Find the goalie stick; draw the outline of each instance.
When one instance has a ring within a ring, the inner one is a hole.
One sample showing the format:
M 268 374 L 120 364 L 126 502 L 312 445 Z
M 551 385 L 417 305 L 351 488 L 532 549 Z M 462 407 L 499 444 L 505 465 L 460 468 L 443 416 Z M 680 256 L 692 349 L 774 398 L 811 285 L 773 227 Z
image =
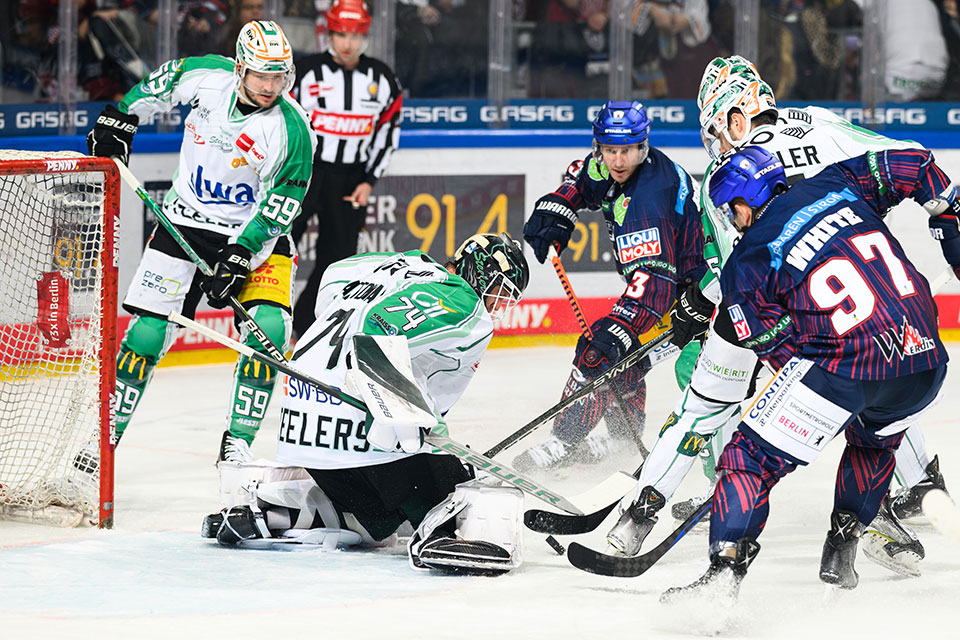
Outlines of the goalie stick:
M 581 510 L 561 495 L 548 489 L 538 482 L 478 452 L 447 437 L 427 432 L 422 439 L 440 451 L 456 456 L 466 463 L 517 487 L 522 491 L 552 506 L 574 514 L 582 514 Z M 353 407 L 376 414 L 378 407 L 368 407 L 367 403 L 337 388 L 326 384 L 292 367 L 285 359 L 278 361 L 256 351 L 250 347 L 190 319 L 175 311 L 171 311 L 168 316 L 171 321 L 193 330 L 243 355 L 273 367 L 290 376 L 303 381 L 332 396 L 340 399 Z M 410 397 L 408 385 L 414 384 L 394 367 L 385 356 L 377 358 L 374 351 L 364 339 L 374 342 L 372 336 L 354 336 L 354 342 L 360 342 L 362 346 L 356 350 L 358 361 L 364 353 L 371 353 L 376 362 L 366 362 L 376 374 L 376 380 L 367 379 L 372 384 L 379 383 L 381 389 L 405 401 L 408 407 L 388 407 L 392 410 L 405 411 L 411 407 L 424 415 L 426 421 L 435 419 L 432 413 L 425 412 L 421 407 L 424 403 L 422 395 Z
M 703 503 L 676 529 L 659 544 L 648 552 L 635 556 L 617 556 L 601 553 L 574 542 L 570 544 L 567 550 L 567 557 L 572 565 L 586 572 L 613 577 L 635 577 L 644 573 L 662 557 L 711 510 L 712 497 Z
M 206 262 L 191 246 L 186 239 L 164 213 L 161 208 L 153 199 L 133 173 L 121 161 L 114 157 L 112 159 L 116 165 L 122 178 L 152 212 L 190 259 L 198 268 L 204 276 L 209 277 L 214 276 L 214 271 Z M 273 343 L 262 328 L 234 296 L 229 296 L 228 303 L 240 319 L 240 324 L 248 330 L 259 342 L 275 361 L 286 361 L 285 357 L 281 350 Z

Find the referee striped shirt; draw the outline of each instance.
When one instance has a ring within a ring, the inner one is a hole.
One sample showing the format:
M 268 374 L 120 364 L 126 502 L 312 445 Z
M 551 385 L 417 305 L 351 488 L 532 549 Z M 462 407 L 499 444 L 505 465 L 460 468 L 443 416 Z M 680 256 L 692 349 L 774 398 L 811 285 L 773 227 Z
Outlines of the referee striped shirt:
M 382 176 L 398 143 L 402 100 L 401 89 L 394 74 L 387 65 L 379 60 L 361 55 L 356 68 L 350 72 L 335 61 L 328 51 L 307 57 L 297 63 L 297 71 L 293 94 L 308 114 L 317 140 L 315 161 L 343 165 L 363 164 L 366 170 L 365 181 L 372 185 Z

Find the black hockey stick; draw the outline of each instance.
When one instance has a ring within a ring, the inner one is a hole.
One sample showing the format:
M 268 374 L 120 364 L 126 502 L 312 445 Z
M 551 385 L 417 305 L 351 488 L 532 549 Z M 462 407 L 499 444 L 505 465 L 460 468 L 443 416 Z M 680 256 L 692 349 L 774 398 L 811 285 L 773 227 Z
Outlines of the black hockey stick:
M 112 157 L 124 181 L 130 186 L 149 209 L 153 212 L 157 219 L 173 238 L 204 276 L 210 277 L 214 274 L 213 270 L 206 262 L 190 245 L 183 235 L 163 212 L 161 208 L 153 199 L 133 173 L 117 158 Z M 285 355 L 270 339 L 262 328 L 234 296 L 230 296 L 227 300 L 230 306 L 240 319 L 240 324 L 248 330 L 260 343 L 268 354 L 275 360 L 281 362 L 286 362 Z
M 524 523 L 526 527 L 536 532 L 556 535 L 577 535 L 587 533 L 596 529 L 614 509 L 619 502 L 619 498 L 610 504 L 594 512 L 579 516 L 535 509 L 527 510 L 524 515 Z M 639 479 L 643 467 L 643 462 L 631 475 L 635 478 Z
M 624 356 L 619 362 L 599 376 L 593 379 L 576 392 L 564 399 L 529 422 L 486 451 L 485 455 L 492 457 L 509 447 L 528 435 L 546 421 L 557 415 L 570 406 L 593 393 L 629 368 L 633 366 L 654 350 L 667 342 L 672 338 L 673 332 L 670 326 L 670 318 L 668 313 L 658 321 L 656 325 L 642 337 L 649 337 L 648 341 L 644 342 L 638 347 Z
M 712 496 L 699 506 L 683 523 L 658 545 L 646 553 L 636 556 L 618 556 L 601 553 L 574 542 L 570 544 L 567 550 L 567 556 L 572 565 L 586 572 L 613 577 L 635 577 L 644 573 L 658 561 L 711 510 Z

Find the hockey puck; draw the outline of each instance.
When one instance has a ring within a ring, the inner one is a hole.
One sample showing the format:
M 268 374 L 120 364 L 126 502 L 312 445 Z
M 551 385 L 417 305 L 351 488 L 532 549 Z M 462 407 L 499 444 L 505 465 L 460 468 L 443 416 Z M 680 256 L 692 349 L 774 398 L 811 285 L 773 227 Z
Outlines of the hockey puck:
M 564 555 L 566 549 L 554 536 L 550 535 L 546 539 L 547 544 L 559 555 Z

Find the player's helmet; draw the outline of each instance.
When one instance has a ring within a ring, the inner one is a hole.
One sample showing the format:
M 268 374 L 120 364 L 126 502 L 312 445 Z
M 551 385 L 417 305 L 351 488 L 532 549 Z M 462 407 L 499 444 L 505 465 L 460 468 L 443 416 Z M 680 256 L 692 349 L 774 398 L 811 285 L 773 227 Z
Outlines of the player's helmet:
M 738 75 L 730 77 L 718 86 L 715 93 L 703 106 L 700 113 L 701 135 L 705 148 L 715 160 L 720 154 L 718 143 L 721 136 L 726 136 L 729 115 L 733 109 L 737 109 L 746 117 L 748 124 L 758 115 L 771 111 L 776 116 L 777 108 L 773 92 L 769 85 L 757 77 L 746 75 Z M 738 142 L 727 138 L 731 144 Z
M 699 86 L 697 102 L 698 110 L 702 110 L 704 106 L 716 93 L 716 89 L 732 76 L 742 76 L 760 80 L 760 75 L 754 64 L 741 56 L 735 55 L 724 58 L 720 57 L 714 58 L 706 67 Z
M 361 0 L 335 0 L 326 14 L 328 31 L 340 33 L 354 33 L 368 35 L 371 23 L 371 17 L 366 7 L 366 3 Z
M 283 74 L 284 80 L 281 93 L 287 93 L 293 85 L 295 68 L 293 62 L 292 49 L 280 26 L 275 21 L 250 21 L 242 27 L 236 43 L 236 87 L 238 94 L 242 95 L 245 74 L 249 70 L 266 74 Z
M 646 145 L 650 129 L 650 120 L 642 104 L 638 101 L 628 102 L 621 102 L 611 101 L 604 104 L 603 108 L 599 111 L 593 122 L 593 131 L 594 141 L 598 144 L 621 146 L 637 144 Z
M 494 299 L 492 315 L 498 319 L 520 300 L 529 280 L 529 268 L 519 244 L 504 232 L 498 235 L 490 234 L 477 234 L 464 241 L 454 254 L 454 262 L 457 274 L 471 286 L 485 304 L 489 295 Z
M 750 146 L 726 154 L 709 181 L 709 191 L 710 197 L 716 208 L 733 221 L 734 211 L 731 204 L 736 198 L 741 198 L 754 209 L 761 207 L 781 191 L 786 190 L 788 185 L 783 167 L 777 157 L 761 147 Z

